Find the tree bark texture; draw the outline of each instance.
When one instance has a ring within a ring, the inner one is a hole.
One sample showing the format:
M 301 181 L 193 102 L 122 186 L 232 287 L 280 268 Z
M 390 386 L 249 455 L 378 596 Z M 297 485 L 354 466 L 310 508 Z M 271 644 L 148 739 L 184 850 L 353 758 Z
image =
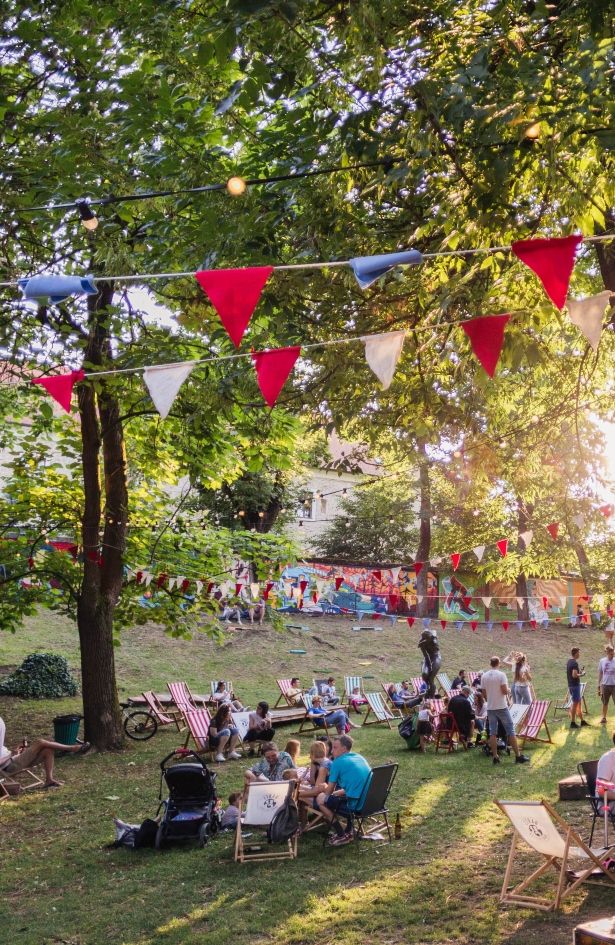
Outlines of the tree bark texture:
M 419 484 L 420 498 L 419 523 L 419 539 L 416 560 L 423 562 L 423 567 L 416 578 L 416 584 L 417 602 L 416 613 L 418 617 L 424 617 L 428 615 L 429 605 L 429 598 L 427 593 L 428 583 L 429 561 L 431 541 L 431 495 L 428 458 L 426 452 L 425 443 L 421 441 L 418 445 Z
M 113 616 L 122 588 L 127 512 L 127 488 L 124 444 L 118 400 L 102 380 L 103 388 L 97 394 L 93 384 L 82 384 L 79 389 L 79 408 L 81 421 L 84 494 L 84 511 L 82 525 L 82 540 L 84 553 L 83 576 L 77 611 L 77 620 L 80 641 L 85 738 L 102 750 L 120 748 L 123 742 L 122 721 L 116 685 L 113 638 Z M 112 355 L 108 334 L 103 325 L 105 310 L 112 303 L 113 287 L 105 282 L 96 296 L 88 297 L 89 321 L 89 336 L 84 358 L 86 364 L 100 365 Z M 104 489 L 101 485 L 101 459 L 104 478 Z M 102 544 L 99 536 L 104 515 Z

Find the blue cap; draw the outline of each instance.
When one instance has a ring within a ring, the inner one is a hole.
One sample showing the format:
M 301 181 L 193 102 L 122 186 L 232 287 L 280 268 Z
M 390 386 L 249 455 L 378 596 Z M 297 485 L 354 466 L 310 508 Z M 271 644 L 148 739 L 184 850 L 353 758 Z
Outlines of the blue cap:
M 421 263 L 423 259 L 422 254 L 415 249 L 402 252 L 353 258 L 348 261 L 361 288 L 365 289 L 392 269 L 399 265 L 415 265 Z

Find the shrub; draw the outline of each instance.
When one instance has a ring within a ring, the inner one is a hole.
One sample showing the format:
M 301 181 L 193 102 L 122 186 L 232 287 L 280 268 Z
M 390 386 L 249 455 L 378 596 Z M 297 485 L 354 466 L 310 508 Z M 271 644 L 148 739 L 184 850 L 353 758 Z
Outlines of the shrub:
M 15 672 L 0 683 L 0 694 L 34 699 L 53 698 L 77 695 L 78 687 L 70 672 L 66 659 L 60 655 L 48 654 L 34 654 L 27 656 L 21 665 Z

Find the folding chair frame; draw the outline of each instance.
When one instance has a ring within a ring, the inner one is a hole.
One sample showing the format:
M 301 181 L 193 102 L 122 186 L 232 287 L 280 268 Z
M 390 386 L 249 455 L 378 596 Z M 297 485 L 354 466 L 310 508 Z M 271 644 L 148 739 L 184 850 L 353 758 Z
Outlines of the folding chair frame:
M 315 719 L 309 716 L 309 712 L 312 706 L 311 697 L 305 695 L 302 697 L 306 710 L 305 715 L 302 719 L 297 734 L 306 734 L 318 731 L 329 736 L 329 730 L 325 716 L 321 716 L 322 724 L 317 724 Z M 338 706 L 331 707 L 331 711 L 341 708 Z M 305 725 L 311 723 L 311 728 L 305 728 Z
M 150 712 L 154 717 L 159 726 L 163 727 L 170 724 L 175 724 L 179 733 L 184 731 L 186 727 L 184 717 L 180 710 L 176 708 L 165 709 L 161 704 L 153 691 L 143 691 L 142 695 Z
M 468 747 L 467 740 L 463 739 L 457 725 L 454 715 L 449 711 L 444 711 L 439 714 L 437 728 L 435 732 L 435 754 L 441 747 L 446 748 L 447 754 L 455 751 L 455 741 L 467 751 Z M 451 722 L 450 727 L 442 728 L 442 718 L 444 715 Z M 448 744 L 441 746 L 441 741 L 444 737 L 448 737 Z
M 362 727 L 367 725 L 376 724 L 387 724 L 390 730 L 392 728 L 391 721 L 400 717 L 400 715 L 392 716 L 388 711 L 387 707 L 382 698 L 381 694 L 377 691 L 372 693 L 365 693 L 365 696 L 368 700 L 368 707 L 362 723 Z M 387 717 L 383 718 L 379 718 L 376 711 L 369 700 L 373 697 L 376 697 L 375 701 L 380 700 L 381 705 Z M 374 720 L 368 721 L 370 714 L 375 716 Z
M 607 859 L 615 854 L 615 845 L 608 850 L 601 851 L 598 857 L 569 824 L 560 817 L 547 801 L 542 799 L 541 803 L 554 821 L 566 834 L 564 854 L 561 860 L 561 866 L 558 866 L 558 857 L 539 854 L 545 858 L 545 862 L 527 877 L 514 887 L 509 889 L 516 853 L 519 836 L 513 823 L 513 835 L 500 897 L 500 901 L 509 904 L 517 904 L 546 911 L 554 911 L 558 909 L 562 901 L 572 893 L 584 882 L 605 885 L 604 881 L 595 881 L 590 878 L 596 867 L 615 885 L 615 875 L 603 867 L 600 857 Z M 548 871 L 551 866 L 559 875 L 555 898 L 551 900 L 543 897 L 524 894 L 532 882 Z M 568 863 L 569 850 L 576 847 L 582 849 L 591 862 L 590 866 L 582 870 L 570 881 Z M 497 800 L 493 801 L 510 821 L 503 804 Z
M 572 703 L 572 699 L 569 691 L 567 691 L 566 696 L 563 700 L 555 702 L 553 710 L 553 719 L 557 719 L 558 712 L 567 713 L 571 707 Z M 584 713 L 588 714 L 588 709 L 585 697 L 585 692 L 587 684 L 586 682 L 581 682 L 581 700 Z
M 243 795 L 239 802 L 239 815 L 236 829 L 234 851 L 234 862 L 239 862 L 287 859 L 296 859 L 298 854 L 298 833 L 287 840 L 283 848 L 278 851 L 274 846 L 269 844 L 264 832 L 267 829 L 260 825 L 253 825 L 248 823 L 242 824 L 242 815 L 244 804 Z M 263 832 L 263 841 L 257 845 L 251 843 L 245 844 L 242 832 L 243 827 L 250 829 L 255 829 Z M 297 781 L 287 782 L 289 794 L 297 792 Z M 246 848 L 252 848 L 256 851 L 252 853 L 246 852 Z
M 550 700 L 538 700 L 538 702 L 546 703 L 543 717 L 537 729 L 535 735 L 528 735 L 526 730 L 532 717 L 532 709 L 537 703 L 531 705 L 527 715 L 524 720 L 517 736 L 521 743 L 520 748 L 524 748 L 526 740 L 548 744 L 552 744 L 552 738 L 548 726 L 547 717 L 550 706 Z M 547 738 L 541 738 L 537 736 L 544 724 L 547 735 Z

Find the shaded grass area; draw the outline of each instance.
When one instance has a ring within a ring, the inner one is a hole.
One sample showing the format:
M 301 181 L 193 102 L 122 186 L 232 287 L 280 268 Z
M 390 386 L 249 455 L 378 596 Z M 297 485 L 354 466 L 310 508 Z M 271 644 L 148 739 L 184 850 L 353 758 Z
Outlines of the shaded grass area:
M 452 676 L 459 668 L 484 669 L 492 652 L 504 656 L 514 646 L 527 650 L 539 697 L 560 698 L 565 688 L 565 664 L 572 641 L 579 642 L 588 670 L 592 727 L 571 733 L 565 720 L 550 723 L 554 744 L 530 748 L 532 766 L 516 766 L 508 758 L 495 770 L 481 752 L 421 756 L 407 751 L 396 731 L 374 725 L 356 732 L 356 747 L 373 763 L 398 760 L 400 768 L 391 799 L 392 813 L 401 812 L 403 838 L 391 844 L 365 842 L 332 851 L 316 833 L 302 840 L 297 862 L 234 865 L 231 835 L 221 835 L 202 851 L 193 846 L 177 846 L 160 853 L 105 849 L 113 837 L 112 814 L 134 822 L 155 813 L 158 802 L 158 762 L 179 740 L 168 730 L 146 743 L 130 743 L 122 753 L 59 758 L 57 772 L 67 782 L 59 792 L 33 793 L 0 806 L 0 909 L 6 941 L 79 945 L 206 945 L 227 941 L 303 945 L 355 945 L 373 939 L 381 943 L 511 943 L 570 941 L 574 924 L 615 911 L 615 897 L 611 891 L 586 887 L 558 917 L 499 907 L 498 898 L 510 834 L 491 798 L 557 797 L 557 780 L 575 771 L 577 761 L 599 756 L 609 745 L 609 734 L 599 725 L 594 671 L 604 643 L 600 631 L 557 629 L 525 633 L 446 630 L 440 635 L 445 668 Z M 274 677 L 336 675 L 340 689 L 344 673 L 368 676 L 366 686 L 419 673 L 418 631 L 401 624 L 375 632 L 353 633 L 345 621 L 310 622 L 310 633 L 256 628 L 230 634 L 221 646 L 200 635 L 191 641 L 171 639 L 152 625 L 126 632 L 116 655 L 121 697 L 151 687 L 162 690 L 169 679 L 186 679 L 195 691 L 206 691 L 211 678 L 229 678 L 245 702 L 276 698 Z M 43 612 L 16 635 L 0 637 L 0 666 L 15 666 L 31 651 L 61 652 L 78 673 L 78 648 L 75 627 Z M 9 742 L 52 732 L 51 719 L 62 711 L 79 711 L 79 699 L 30 702 L 0 697 L 0 713 L 7 723 Z M 241 784 L 241 774 L 248 761 L 218 766 L 218 790 L 223 799 Z M 559 805 L 559 810 L 587 834 L 589 809 L 580 803 Z M 291 726 L 278 732 L 282 744 L 294 731 Z M 306 655 L 289 654 L 294 648 L 305 648 Z M 311 735 L 301 738 L 306 753 Z

